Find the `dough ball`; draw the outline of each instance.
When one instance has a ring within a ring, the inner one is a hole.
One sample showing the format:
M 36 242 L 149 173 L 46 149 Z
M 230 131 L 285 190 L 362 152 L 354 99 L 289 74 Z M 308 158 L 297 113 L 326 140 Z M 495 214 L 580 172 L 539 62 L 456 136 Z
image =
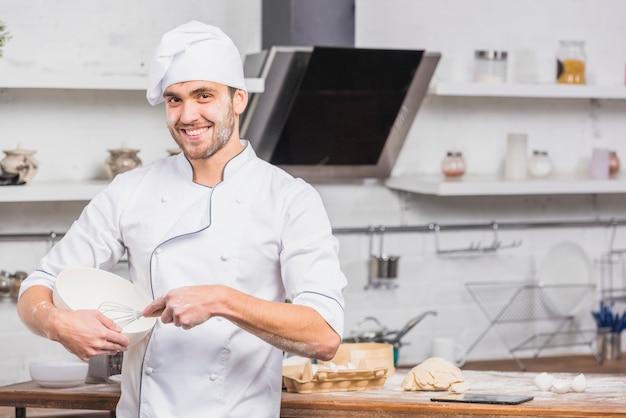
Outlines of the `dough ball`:
M 412 391 L 416 390 L 423 391 L 436 391 L 447 390 L 457 392 L 463 392 L 469 389 L 469 386 L 465 383 L 464 378 L 460 369 L 450 362 L 442 358 L 436 357 L 431 357 L 413 368 L 407 375 L 403 381 L 401 387 L 405 391 Z

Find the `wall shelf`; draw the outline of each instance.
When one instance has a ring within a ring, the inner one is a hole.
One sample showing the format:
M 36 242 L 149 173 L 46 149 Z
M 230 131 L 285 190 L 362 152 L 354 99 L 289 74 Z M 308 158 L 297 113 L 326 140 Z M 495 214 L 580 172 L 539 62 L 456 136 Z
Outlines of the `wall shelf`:
M 596 180 L 579 176 L 552 176 L 546 179 L 531 179 L 520 181 L 506 181 L 499 176 L 487 175 L 465 175 L 458 179 L 447 179 L 441 175 L 419 175 L 415 174 L 392 177 L 386 180 L 386 186 L 390 188 L 420 194 L 442 196 L 476 196 L 521 195 L 538 195 L 549 194 L 553 195 L 582 194 L 609 194 L 626 193 L 626 177 L 618 177 L 605 180 Z
M 116 90 L 139 91 L 145 90 L 147 85 L 147 77 L 140 75 L 128 75 L 124 76 L 116 75 L 93 75 L 69 74 L 47 75 L 11 74 L 3 74 L 0 84 L 0 88 L 31 89 L 55 89 Z M 245 82 L 250 93 L 259 93 L 264 91 L 264 80 L 260 78 L 246 78 Z
M 104 181 L 78 182 L 34 182 L 26 185 L 12 186 L 0 186 L 0 203 L 5 202 L 27 202 L 82 201 L 89 201 L 99 192 L 105 188 L 108 182 Z
M 511 84 L 463 83 L 443 82 L 434 84 L 430 89 L 429 93 L 436 96 L 467 97 L 499 97 L 532 98 L 577 99 L 615 99 L 622 100 L 626 99 L 626 86 L 622 85 L 573 85 L 551 84 Z

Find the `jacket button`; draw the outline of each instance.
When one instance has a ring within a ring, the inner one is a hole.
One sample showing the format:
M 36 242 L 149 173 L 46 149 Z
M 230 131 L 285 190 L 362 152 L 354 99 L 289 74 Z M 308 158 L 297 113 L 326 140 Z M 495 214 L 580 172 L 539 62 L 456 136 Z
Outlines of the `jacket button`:
M 161 202 L 164 203 L 168 201 L 169 200 L 168 196 L 162 196 L 161 198 Z
M 212 382 L 213 381 L 217 380 L 219 376 L 216 374 L 214 373 L 210 375 L 209 378 Z
M 155 371 L 156 370 L 150 367 L 148 367 L 145 369 L 145 373 L 148 375 L 150 375 L 154 373 Z
M 228 261 L 230 258 L 231 257 L 227 254 L 222 254 L 224 255 L 220 255 L 222 256 L 220 257 L 222 261 Z

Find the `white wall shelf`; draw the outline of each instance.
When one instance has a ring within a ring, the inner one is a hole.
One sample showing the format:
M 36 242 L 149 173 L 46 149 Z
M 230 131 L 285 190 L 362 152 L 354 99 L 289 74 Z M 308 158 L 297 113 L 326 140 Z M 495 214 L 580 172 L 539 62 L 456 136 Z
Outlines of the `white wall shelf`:
M 622 85 L 574 85 L 552 84 L 511 84 L 463 83 L 443 82 L 434 84 L 429 91 L 431 95 L 442 96 L 471 97 L 499 97 L 534 98 L 590 99 L 615 99 L 622 100 L 626 99 L 626 86 Z
M 104 75 L 100 76 L 69 75 L 69 74 L 49 76 L 39 75 L 33 76 L 26 74 L 3 74 L 0 80 L 0 88 L 41 89 L 74 89 L 97 90 L 121 90 L 138 91 L 145 90 L 147 85 L 147 77 L 139 75 L 130 75 L 124 76 L 114 75 L 108 76 Z M 259 93 L 264 91 L 264 80 L 260 78 L 246 78 L 245 83 L 250 93 Z
M 26 185 L 8 186 L 0 186 L 0 202 L 20 202 L 75 201 L 89 201 L 99 192 L 105 188 L 108 182 L 104 181 L 78 182 L 37 182 L 36 180 L 31 183 Z
M 570 194 L 607 194 L 626 193 L 626 177 L 611 178 L 606 180 L 596 180 L 578 176 L 554 176 L 544 179 L 531 179 L 519 181 L 507 181 L 498 176 L 480 175 L 466 175 L 457 179 L 447 179 L 441 175 L 416 175 L 391 176 L 386 182 L 386 186 L 390 188 L 420 194 L 442 196 L 479 196 L 530 195 L 557 194 L 561 195 Z

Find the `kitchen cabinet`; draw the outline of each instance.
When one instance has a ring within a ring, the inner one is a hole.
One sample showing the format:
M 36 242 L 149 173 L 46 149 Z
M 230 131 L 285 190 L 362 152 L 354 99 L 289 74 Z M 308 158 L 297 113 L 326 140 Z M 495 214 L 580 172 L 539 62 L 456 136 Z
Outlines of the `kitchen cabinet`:
M 554 175 L 547 178 L 516 181 L 505 180 L 501 174 L 464 175 L 460 178 L 446 178 L 439 173 L 435 174 L 409 174 L 392 177 L 386 180 L 386 186 L 392 189 L 427 195 L 444 196 L 480 196 L 521 195 L 607 194 L 626 193 L 626 177 L 615 177 L 604 180 L 594 180 L 579 174 L 563 175 Z M 442 83 L 433 83 L 428 94 L 444 98 L 449 97 L 531 99 L 545 100 L 550 99 L 583 100 L 626 100 L 626 86 L 563 85 L 559 84 L 538 84 L 530 85 L 520 84 Z

